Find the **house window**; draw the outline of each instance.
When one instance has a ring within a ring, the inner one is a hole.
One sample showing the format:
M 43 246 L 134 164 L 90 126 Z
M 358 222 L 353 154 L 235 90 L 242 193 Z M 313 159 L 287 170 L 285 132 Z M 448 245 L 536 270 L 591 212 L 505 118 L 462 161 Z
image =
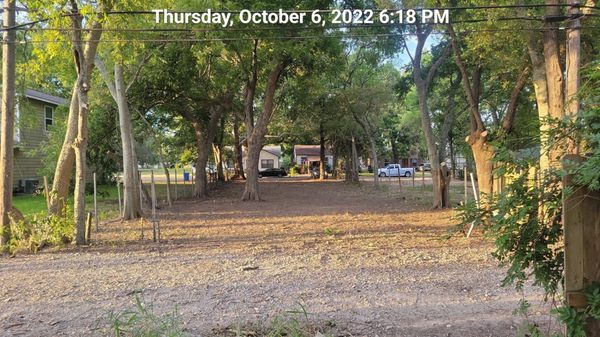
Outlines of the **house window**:
M 263 169 L 274 168 L 274 160 L 272 159 L 262 159 L 261 162 L 261 168 Z
M 46 106 L 45 109 L 45 130 L 48 131 L 49 131 L 50 126 L 53 125 L 54 113 L 53 114 L 54 110 L 52 107 Z

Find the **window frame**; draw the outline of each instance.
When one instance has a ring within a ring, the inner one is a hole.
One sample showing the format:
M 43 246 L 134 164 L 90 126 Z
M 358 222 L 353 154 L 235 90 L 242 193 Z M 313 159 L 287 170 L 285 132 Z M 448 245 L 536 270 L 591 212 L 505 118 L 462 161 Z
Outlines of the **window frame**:
M 49 126 L 50 126 L 54 125 L 55 113 L 55 107 L 48 105 L 44 105 L 44 130 L 45 132 L 49 132 Z M 50 118 L 48 118 L 47 113 L 47 109 L 50 109 L 52 117 Z M 52 122 L 49 124 L 47 124 L 48 119 L 49 120 Z
M 261 167 L 261 169 L 271 169 L 275 168 L 274 163 L 274 159 L 261 159 L 260 165 Z M 269 163 L 270 161 L 270 166 L 268 165 L 266 166 L 262 164 L 265 162 Z

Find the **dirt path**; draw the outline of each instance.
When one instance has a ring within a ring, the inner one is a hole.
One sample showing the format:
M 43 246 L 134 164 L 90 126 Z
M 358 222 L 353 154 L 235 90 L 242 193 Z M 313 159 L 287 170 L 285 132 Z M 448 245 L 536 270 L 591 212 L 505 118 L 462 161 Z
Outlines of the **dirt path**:
M 261 187 L 265 202 L 244 204 L 238 200 L 243 185 L 231 183 L 218 191 L 213 201 L 179 201 L 173 208 L 161 211 L 163 243 L 158 245 L 146 240 L 140 241 L 140 222 L 105 224 L 96 236 L 98 244 L 90 248 L 0 258 L 0 336 L 95 336 L 104 334 L 108 312 L 129 307 L 132 293 L 141 292 L 146 302 L 152 302 L 158 314 L 177 306 L 191 336 L 213 336 L 228 327 L 268 320 L 303 303 L 315 324 L 335 323 L 340 336 L 513 336 L 520 319 L 511 314 L 521 296 L 512 290 L 498 287 L 504 273 L 490 256 L 491 246 L 480 238 L 440 241 L 451 221 L 451 211 L 432 212 L 426 210 L 427 197 L 410 194 L 396 195 L 336 182 L 323 183 L 290 179 L 263 179 Z M 539 296 L 530 291 L 532 301 Z

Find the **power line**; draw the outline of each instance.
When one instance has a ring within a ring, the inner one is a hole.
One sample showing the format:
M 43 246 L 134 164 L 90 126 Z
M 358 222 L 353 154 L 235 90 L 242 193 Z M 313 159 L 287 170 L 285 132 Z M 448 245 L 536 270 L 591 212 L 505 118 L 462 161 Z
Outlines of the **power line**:
M 497 5 L 475 6 L 449 7 L 406 8 L 382 9 L 360 9 L 363 10 L 371 10 L 374 12 L 380 12 L 384 10 L 392 12 L 402 10 L 412 9 L 416 11 L 433 10 L 446 10 L 450 11 L 467 10 L 481 10 L 504 9 L 542 8 L 549 7 L 577 8 L 595 10 L 600 10 L 599 6 L 562 4 L 516 4 L 514 5 Z M 118 15 L 157 15 L 152 11 L 141 11 L 111 11 L 93 14 Z M 311 13 L 317 10 L 324 13 L 330 13 L 334 11 L 351 10 L 353 9 L 335 8 L 337 9 L 323 9 L 301 10 L 280 10 L 284 13 Z M 0 31 L 17 29 L 48 21 L 52 18 L 43 18 L 38 20 L 0 29 Z M 243 10 L 211 10 L 212 13 L 239 13 Z M 209 11 L 168 11 L 171 13 L 206 13 Z M 279 13 L 279 10 L 251 10 L 255 12 Z M 79 13 L 64 13 L 59 17 L 68 17 L 74 15 L 79 15 Z M 481 19 L 483 22 L 489 20 Z
M 79 29 L 69 28 L 37 27 L 32 27 L 26 28 L 27 24 L 23 24 L 16 29 L 20 31 L 47 31 L 70 32 L 77 30 L 87 32 L 93 31 L 114 32 L 159 32 L 188 32 L 192 33 L 197 32 L 221 32 L 230 31 L 234 32 L 253 31 L 274 31 L 281 30 L 285 31 L 296 30 L 318 30 L 339 29 L 370 28 L 396 27 L 403 26 L 410 26 L 413 24 L 385 23 L 368 24 L 364 23 L 356 23 L 354 24 L 331 24 L 323 26 L 318 24 L 301 26 L 278 26 L 243 28 L 225 28 L 217 25 L 213 28 L 116 28 L 83 28 Z M 460 20 L 452 21 L 451 24 L 459 24 L 493 22 L 500 21 L 517 21 L 521 20 L 539 22 L 558 22 L 571 20 L 580 18 L 580 15 L 562 16 L 557 17 L 553 17 L 549 19 L 549 17 L 504 17 L 489 19 L 480 19 Z M 439 23 L 433 22 L 425 24 L 438 25 L 444 25 L 447 23 Z M 585 16 L 600 17 L 600 14 L 589 14 Z
M 234 41 L 251 41 L 256 39 L 267 40 L 302 40 L 317 39 L 340 38 L 385 37 L 417 36 L 416 33 L 383 33 L 379 34 L 364 34 L 320 35 L 298 36 L 263 36 L 241 37 L 202 38 L 175 38 L 123 39 L 93 40 L 94 42 L 111 43 L 140 42 L 174 43 L 177 42 L 216 42 L 223 41 L 227 42 Z M 486 32 L 511 32 L 534 31 L 544 31 L 552 28 L 524 28 L 520 29 L 510 28 L 505 29 L 488 29 L 468 30 L 458 31 L 457 34 L 483 33 Z M 16 43 L 23 44 L 46 43 L 72 43 L 72 40 L 30 40 L 28 41 L 19 41 Z M 578 28 L 579 30 L 588 29 L 600 29 L 600 26 L 587 26 Z M 447 35 L 446 31 L 435 31 L 430 34 L 437 35 Z M 90 42 L 90 40 L 76 41 L 82 43 Z M 566 30 L 567 28 L 560 27 L 559 30 Z

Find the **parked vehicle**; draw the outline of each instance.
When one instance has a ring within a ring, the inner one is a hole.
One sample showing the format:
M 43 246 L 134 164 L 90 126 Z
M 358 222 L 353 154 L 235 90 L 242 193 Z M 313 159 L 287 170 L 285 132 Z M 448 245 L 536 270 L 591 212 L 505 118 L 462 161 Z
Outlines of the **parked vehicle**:
M 320 168 L 319 166 L 315 166 L 311 168 L 310 172 L 311 178 L 315 179 L 319 179 L 320 177 Z M 325 177 L 327 178 L 329 173 L 326 169 L 325 173 Z
M 277 177 L 281 178 L 282 177 L 287 176 L 287 172 L 283 169 L 279 168 L 270 168 L 259 172 L 259 178 L 270 176 L 271 177 Z
M 415 171 L 414 172 L 414 168 L 403 168 L 398 164 L 389 164 L 384 167 L 378 169 L 378 176 L 381 177 L 395 177 L 400 176 L 409 177 L 413 175 Z
M 431 171 L 431 164 L 429 163 L 423 163 L 418 167 L 419 171 Z

